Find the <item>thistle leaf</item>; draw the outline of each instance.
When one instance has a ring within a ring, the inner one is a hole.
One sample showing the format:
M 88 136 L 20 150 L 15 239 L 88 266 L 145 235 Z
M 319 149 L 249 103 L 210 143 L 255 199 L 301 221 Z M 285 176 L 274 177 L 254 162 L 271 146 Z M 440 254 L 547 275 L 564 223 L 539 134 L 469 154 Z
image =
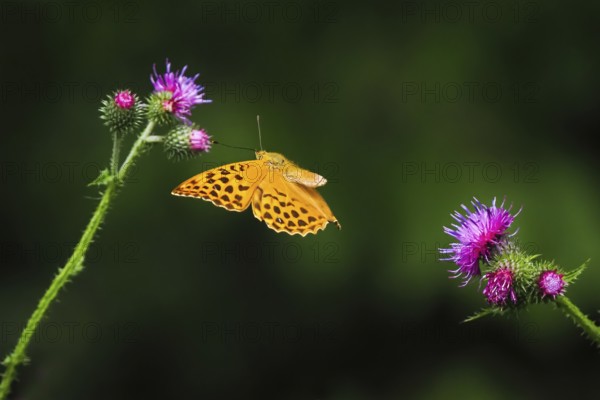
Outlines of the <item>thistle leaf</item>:
M 92 182 L 88 183 L 88 186 L 106 186 L 111 182 L 113 178 L 108 169 L 103 169 L 100 173 L 98 177 L 93 180 Z
M 592 259 L 588 259 L 581 265 L 575 269 L 564 274 L 564 280 L 568 283 L 573 283 L 579 276 L 587 267 Z
M 489 308 L 484 308 L 478 312 L 471 316 L 465 319 L 463 322 L 471 322 L 473 321 L 489 315 L 498 314 L 502 314 L 500 313 L 502 312 L 497 309 L 492 307 L 487 307 Z

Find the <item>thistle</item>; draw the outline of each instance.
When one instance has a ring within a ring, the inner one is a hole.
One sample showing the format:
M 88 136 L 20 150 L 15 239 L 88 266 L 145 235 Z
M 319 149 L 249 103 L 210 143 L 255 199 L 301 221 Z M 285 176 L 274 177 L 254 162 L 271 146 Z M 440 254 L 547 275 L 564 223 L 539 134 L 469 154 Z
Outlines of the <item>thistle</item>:
M 600 347 L 600 329 L 573 304 L 565 297 L 565 287 L 576 280 L 588 264 L 586 263 L 569 272 L 565 272 L 553 262 L 538 260 L 539 255 L 531 255 L 521 249 L 515 237 L 516 233 L 509 234 L 508 229 L 520 211 L 514 215 L 510 213 L 511 207 L 504 209 L 504 201 L 499 207 L 494 199 L 489 207 L 475 199 L 472 203 L 474 211 L 469 210 L 464 204 L 465 215 L 455 211 L 452 216 L 458 223 L 449 228 L 444 227 L 444 232 L 459 240 L 446 249 L 440 249 L 440 253 L 447 256 L 441 260 L 454 262 L 458 268 L 452 271 L 454 277 L 462 275 L 466 278 L 462 286 L 466 285 L 473 276 L 483 275 L 481 280 L 486 282 L 482 292 L 489 306 L 466 320 L 471 321 L 489 314 L 502 314 L 508 311 L 516 311 L 537 303 L 554 303 L 586 333 Z
M 149 100 L 149 118 L 154 120 L 162 124 L 166 124 L 173 121 L 174 118 L 188 125 L 192 125 L 189 117 L 193 108 L 197 105 L 211 102 L 212 101 L 204 98 L 204 87 L 195 83 L 200 74 L 190 77 L 184 75 L 187 69 L 187 65 L 180 71 L 171 72 L 171 63 L 167 60 L 165 73 L 159 74 L 154 66 L 150 79 L 154 87 L 154 91 Z
M 5 357 L 2 364 L 6 367 L 0 382 L 0 400 L 4 400 L 9 394 L 12 382 L 16 377 L 17 368 L 28 360 L 26 353 L 29 344 L 37 328 L 63 287 L 84 269 L 84 257 L 119 190 L 119 185 L 123 186 L 132 166 L 153 143 L 164 142 L 170 156 L 191 155 L 209 151 L 212 142 L 204 130 L 192 128 L 189 118 L 195 105 L 211 102 L 204 99 L 203 87 L 195 83 L 198 74 L 191 78 L 185 75 L 186 67 L 180 72 L 171 72 L 169 63 L 167 60 L 167 72 L 161 75 L 157 73 L 155 67 L 151 82 L 154 87 L 147 106 L 141 103 L 136 95 L 129 90 L 118 90 L 103 100 L 100 108 L 101 118 L 112 134 L 113 139 L 112 156 L 109 168 L 103 170 L 97 178 L 89 184 L 101 187 L 101 197 L 96 209 L 74 250 L 73 254 L 55 276 L 29 320 L 13 351 Z M 128 154 L 121 164 L 120 149 L 122 135 L 138 130 L 139 133 Z M 164 123 L 179 124 L 168 136 L 155 133 L 156 126 Z M 146 117 L 146 127 L 140 131 L 140 124 Z
M 138 129 L 143 119 L 143 113 L 144 105 L 139 100 L 136 95 L 129 90 L 119 90 L 110 95 L 108 95 L 106 99 L 102 101 L 102 105 L 100 109 L 102 119 L 111 132 L 121 134 L 126 134 Z
M 199 129 L 192 126 L 180 125 L 169 132 L 164 141 L 164 149 L 170 159 L 181 160 L 179 159 L 189 158 L 202 153 L 208 152 L 211 147 L 211 139 L 204 129 Z
M 507 231 L 518 213 L 513 216 L 510 212 L 511 208 L 505 209 L 504 202 L 497 208 L 495 197 L 491 206 L 486 206 L 474 198 L 472 204 L 474 208 L 473 213 L 465 205 L 461 205 L 465 212 L 465 216 L 456 211 L 451 215 L 459 224 L 452 224 L 452 228 L 444 227 L 444 231 L 459 241 L 451 244 L 449 249 L 440 249 L 441 254 L 449 254 L 449 257 L 441 259 L 453 261 L 458 268 L 452 271 L 455 277 L 463 275 L 465 279 L 463 286 L 469 282 L 472 277 L 481 275 L 480 261 L 488 263 L 497 249 L 501 246 L 508 236 Z

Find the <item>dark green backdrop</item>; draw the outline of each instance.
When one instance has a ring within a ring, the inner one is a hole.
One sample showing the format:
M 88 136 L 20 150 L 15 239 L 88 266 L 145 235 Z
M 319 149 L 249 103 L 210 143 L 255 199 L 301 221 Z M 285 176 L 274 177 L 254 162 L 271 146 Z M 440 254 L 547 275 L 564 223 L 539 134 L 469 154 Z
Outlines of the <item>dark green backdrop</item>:
M 250 398 L 262 399 L 485 398 L 563 397 L 575 391 L 584 396 L 597 387 L 598 353 L 572 324 L 550 306 L 534 307 L 515 318 L 492 318 L 462 325 L 462 319 L 485 305 L 477 282 L 464 289 L 445 272 L 452 266 L 437 260 L 436 248 L 449 244 L 441 226 L 451 223 L 449 213 L 475 196 L 485 202 L 505 197 L 523 211 L 516 220 L 521 240 L 534 251 L 569 269 L 592 257 L 591 268 L 567 293 L 588 315 L 597 316 L 600 273 L 598 159 L 589 138 L 598 131 L 599 6 L 593 2 L 440 2 L 430 0 L 377 5 L 363 1 L 275 2 L 184 1 L 173 4 L 145 2 L 1 2 L 1 115 L 0 352 L 5 356 L 59 266 L 63 265 L 97 202 L 98 191 L 85 186 L 108 161 L 111 138 L 97 117 L 100 98 L 117 87 L 129 87 L 146 96 L 153 62 L 162 70 L 167 56 L 178 69 L 187 63 L 190 73 L 200 72 L 212 104 L 196 108 L 192 118 L 218 140 L 241 146 L 258 147 L 255 114 L 261 115 L 264 146 L 326 176 L 330 181 L 321 191 L 344 228 L 304 238 L 273 233 L 247 213 L 228 213 L 204 202 L 172 197 L 168 192 L 183 179 L 220 163 L 254 158 L 249 152 L 218 147 L 199 159 L 181 163 L 168 162 L 159 146 L 143 158 L 112 208 L 80 274 L 59 297 L 30 348 L 31 365 L 21 368 L 13 399 Z

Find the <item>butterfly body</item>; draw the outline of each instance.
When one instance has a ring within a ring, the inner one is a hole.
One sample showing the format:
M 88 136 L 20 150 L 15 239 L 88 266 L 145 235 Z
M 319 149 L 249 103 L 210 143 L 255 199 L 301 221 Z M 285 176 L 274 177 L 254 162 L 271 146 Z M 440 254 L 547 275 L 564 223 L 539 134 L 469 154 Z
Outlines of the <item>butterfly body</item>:
M 324 200 L 315 188 L 322 186 L 327 182 L 325 178 L 316 173 L 300 168 L 279 153 L 260 151 L 256 151 L 257 160 L 229 164 L 206 171 L 191 178 L 182 183 L 172 191 L 172 195 L 200 198 L 231 211 L 243 212 L 252 204 L 253 213 L 256 218 L 266 223 L 268 227 L 276 231 L 305 236 L 309 233 L 316 233 L 324 228 L 330 222 L 341 228 L 339 223 Z

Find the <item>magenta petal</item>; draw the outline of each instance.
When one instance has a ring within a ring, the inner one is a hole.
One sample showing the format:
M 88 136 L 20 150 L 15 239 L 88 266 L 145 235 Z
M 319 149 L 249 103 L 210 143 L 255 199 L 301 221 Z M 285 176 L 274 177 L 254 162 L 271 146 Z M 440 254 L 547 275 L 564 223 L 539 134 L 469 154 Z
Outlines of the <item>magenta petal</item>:
M 166 64 L 166 72 L 160 75 L 156 70 L 156 66 L 153 67 L 153 74 L 150 79 L 154 87 L 154 93 L 167 92 L 171 95 L 168 101 L 165 105 L 165 110 L 171 113 L 184 122 L 190 124 L 188 117 L 191 113 L 191 111 L 197 104 L 210 103 L 212 101 L 204 98 L 204 87 L 195 83 L 200 74 L 197 74 L 193 77 L 184 76 L 188 66 L 186 66 L 180 71 L 171 72 L 171 63 L 167 59 Z
M 549 270 L 543 272 L 540 276 L 538 281 L 538 285 L 542 293 L 542 297 L 549 296 L 554 298 L 558 295 L 563 294 L 566 283 L 563 278 L 564 275 L 557 272 L 557 270 Z
M 517 301 L 517 298 L 513 288 L 513 282 L 514 278 L 513 273 L 508 267 L 503 267 L 487 274 L 483 277 L 488 280 L 487 284 L 482 293 L 487 297 L 488 302 L 495 305 L 501 305 L 506 304 L 509 298 L 515 305 Z
M 455 238 L 457 242 L 451 243 L 449 249 L 440 249 L 441 254 L 448 254 L 448 257 L 441 260 L 453 261 L 459 267 L 453 273 L 457 276 L 464 275 L 466 284 L 473 276 L 481 275 L 479 261 L 489 262 L 493 250 L 499 247 L 515 217 L 510 213 L 511 207 L 504 209 L 504 201 L 498 208 L 495 197 L 491 206 L 484 205 L 475 198 L 472 202 L 474 212 L 463 204 L 464 215 L 457 211 L 451 214 L 458 224 L 452 224 L 452 228 L 444 227 L 444 232 Z

